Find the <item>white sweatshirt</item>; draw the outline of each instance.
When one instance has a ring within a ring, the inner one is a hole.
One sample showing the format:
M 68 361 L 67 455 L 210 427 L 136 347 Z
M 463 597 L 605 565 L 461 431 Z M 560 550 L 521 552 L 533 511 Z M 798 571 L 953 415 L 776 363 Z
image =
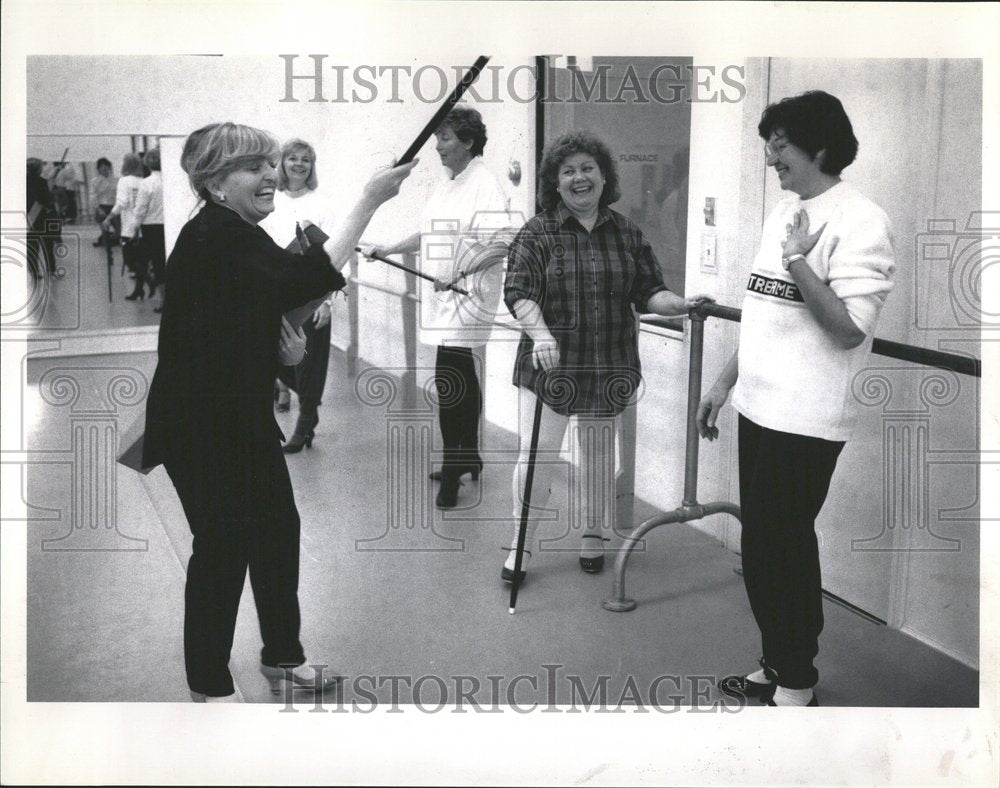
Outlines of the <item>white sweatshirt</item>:
M 738 377 L 733 396 L 733 407 L 752 421 L 770 429 L 836 441 L 848 441 L 855 426 L 858 407 L 852 393 L 852 381 L 867 361 L 879 312 L 891 287 L 894 264 L 890 225 L 886 213 L 849 183 L 841 182 L 809 201 L 793 196 L 781 200 L 764 223 L 760 249 L 755 257 L 743 305 L 738 362 Z M 805 259 L 819 278 L 842 300 L 853 322 L 866 334 L 866 340 L 853 350 L 842 349 L 812 316 L 790 274 L 782 269 L 781 261 L 786 228 L 797 210 L 807 211 L 811 233 L 826 223 L 824 231 Z

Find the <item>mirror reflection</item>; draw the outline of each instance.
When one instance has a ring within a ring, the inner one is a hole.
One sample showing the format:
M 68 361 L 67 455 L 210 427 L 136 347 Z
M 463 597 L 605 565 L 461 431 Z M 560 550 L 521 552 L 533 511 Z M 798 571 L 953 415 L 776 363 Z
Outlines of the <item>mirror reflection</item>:
M 27 164 L 28 276 L 45 286 L 49 297 L 41 327 L 59 325 L 60 314 L 78 314 L 78 330 L 105 330 L 158 325 L 165 263 L 162 180 L 160 174 L 159 135 L 27 135 Z

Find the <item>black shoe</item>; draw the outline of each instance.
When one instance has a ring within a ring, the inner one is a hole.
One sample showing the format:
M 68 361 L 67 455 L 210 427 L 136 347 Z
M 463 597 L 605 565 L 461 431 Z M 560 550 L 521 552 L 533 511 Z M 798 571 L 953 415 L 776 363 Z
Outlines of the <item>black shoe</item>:
M 314 437 L 314 433 L 311 431 L 306 434 L 294 433 L 287 443 L 282 446 L 283 453 L 290 454 L 299 453 L 304 448 L 311 448 Z
M 814 694 L 810 701 L 806 705 L 806 707 L 818 707 L 819 705 L 818 700 L 815 694 Z M 772 707 L 779 707 L 773 700 L 773 696 L 766 699 L 766 705 Z M 781 706 L 784 708 L 795 708 L 788 706 Z
M 287 443 L 282 447 L 282 451 L 286 454 L 292 454 L 301 452 L 304 447 L 311 448 L 312 442 L 315 435 L 315 428 L 319 421 L 318 416 L 314 414 L 304 413 L 300 410 L 294 433 Z
M 765 663 L 761 657 L 758 662 L 767 677 L 772 680 L 768 683 L 762 683 L 749 680 L 746 675 L 734 675 L 726 676 L 718 682 L 718 688 L 724 693 L 733 697 L 741 698 L 753 697 L 769 700 L 774 693 L 777 685 L 776 681 L 777 675 Z
M 459 476 L 463 475 L 467 473 L 471 474 L 472 481 L 478 481 L 483 468 L 483 462 L 480 460 L 473 464 L 460 466 Z M 440 482 L 443 476 L 443 472 L 439 470 L 430 473 L 428 478 L 433 481 Z
M 140 286 L 134 290 L 131 294 L 125 297 L 125 300 L 131 301 L 140 300 L 144 300 L 145 296 L 144 289 Z
M 436 497 L 436 506 L 440 509 L 447 509 L 454 508 L 457 504 L 457 497 L 459 488 L 462 484 L 458 475 L 453 475 L 449 473 L 442 473 L 441 486 Z
M 515 576 L 514 569 L 503 566 L 501 573 L 501 580 L 505 583 L 512 584 Z M 517 573 L 519 585 L 524 582 L 526 576 L 526 572 L 523 568 L 519 573 Z M 524 550 L 523 553 L 522 565 L 524 565 L 524 561 L 531 557 L 531 550 Z M 514 552 L 512 549 L 510 553 Z
M 581 569 L 586 573 L 595 574 L 599 573 L 603 570 L 604 564 L 604 555 L 603 554 L 593 557 L 588 557 L 580 556 L 579 561 Z M 581 538 L 585 539 L 589 538 L 599 540 L 603 550 L 603 538 L 598 534 L 584 534 Z

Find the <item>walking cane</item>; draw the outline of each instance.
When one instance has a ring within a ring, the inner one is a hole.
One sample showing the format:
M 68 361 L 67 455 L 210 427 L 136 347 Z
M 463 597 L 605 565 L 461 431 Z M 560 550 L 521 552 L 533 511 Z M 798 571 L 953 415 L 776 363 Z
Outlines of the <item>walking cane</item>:
M 536 394 L 536 400 L 528 461 L 519 526 L 517 544 L 509 605 L 509 613 L 514 615 L 520 582 L 522 576 L 521 569 L 524 551 L 528 515 L 529 511 L 535 466 L 539 431 L 542 412 L 542 398 Z
M 434 277 L 381 256 L 373 254 L 371 258 L 429 281 L 435 281 Z M 463 288 L 449 283 L 448 288 L 462 295 L 468 296 L 469 292 Z M 355 251 L 363 254 L 361 247 L 355 247 Z
M 112 291 L 112 269 L 114 264 L 114 260 L 112 248 L 112 237 L 111 233 L 102 227 L 102 240 L 106 251 L 108 290 L 109 303 L 113 302 Z

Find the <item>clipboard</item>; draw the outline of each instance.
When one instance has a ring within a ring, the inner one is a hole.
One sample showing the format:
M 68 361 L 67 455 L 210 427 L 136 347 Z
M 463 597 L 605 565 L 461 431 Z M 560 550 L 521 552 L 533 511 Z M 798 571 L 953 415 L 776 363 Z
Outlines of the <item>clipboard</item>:
M 330 237 L 316 225 L 310 224 L 303 229 L 296 223 L 296 237 L 285 249 L 295 254 L 303 254 L 310 246 L 321 245 Z M 329 293 L 326 296 L 314 299 L 299 307 L 295 308 L 284 314 L 285 319 L 296 329 L 300 328 L 313 314 L 318 307 L 328 299 Z

